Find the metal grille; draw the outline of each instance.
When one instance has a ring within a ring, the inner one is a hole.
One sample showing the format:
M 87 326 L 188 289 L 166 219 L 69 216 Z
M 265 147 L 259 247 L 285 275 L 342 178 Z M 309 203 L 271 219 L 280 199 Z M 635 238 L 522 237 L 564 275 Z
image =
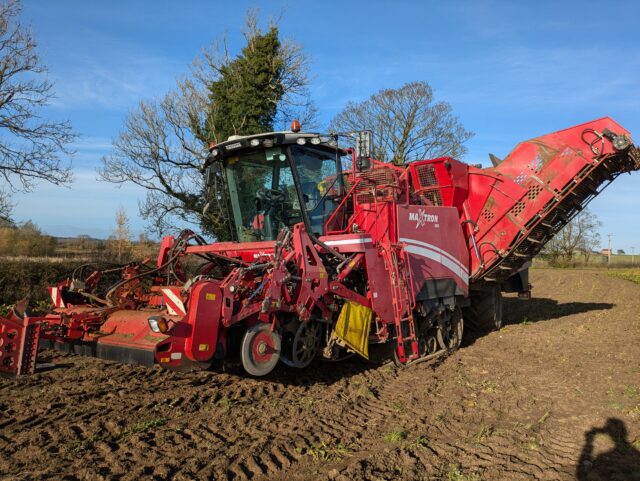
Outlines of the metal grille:
M 524 210 L 526 206 L 525 202 L 523 201 L 519 201 L 514 205 L 510 211 L 511 215 L 516 217 L 520 215 Z
M 490 211 L 491 210 L 484 209 L 481 213 L 480 215 L 481 217 L 485 222 L 489 223 L 493 220 L 495 216 L 494 212 Z
M 429 203 L 435 206 L 442 206 L 442 201 L 441 194 L 439 189 L 432 189 L 430 190 L 424 191 L 420 193 L 420 197 L 423 203 Z
M 539 153 L 530 163 L 528 167 L 536 173 L 539 173 L 543 166 L 543 160 Z
M 539 184 L 531 184 L 528 189 L 528 191 L 527 196 L 529 200 L 534 200 L 539 194 L 543 189 Z
M 520 185 L 523 185 L 527 179 L 528 178 L 526 174 L 523 172 L 522 171 L 519 175 L 514 178 L 514 182 L 515 182 Z
M 375 201 L 380 201 L 395 200 L 397 189 L 393 188 L 399 185 L 398 176 L 392 168 L 382 168 L 377 168 L 371 171 L 360 174 L 360 182 L 356 188 L 356 199 L 358 203 L 371 203 Z
M 423 188 L 437 186 L 438 184 L 437 180 L 434 166 L 430 165 L 424 165 L 417 167 L 417 171 L 420 185 Z

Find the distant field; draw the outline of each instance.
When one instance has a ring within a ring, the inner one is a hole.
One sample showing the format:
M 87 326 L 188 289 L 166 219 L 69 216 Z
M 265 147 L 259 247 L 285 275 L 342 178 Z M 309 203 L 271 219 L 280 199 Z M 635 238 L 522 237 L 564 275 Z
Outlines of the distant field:
M 605 268 L 609 267 L 607 256 L 599 254 L 592 254 L 587 258 L 582 255 L 577 255 L 571 263 L 571 266 L 562 266 L 565 267 L 577 267 L 600 268 Z M 610 266 L 616 268 L 636 268 L 640 269 L 640 253 L 634 256 L 630 255 L 622 255 L 616 254 L 611 256 L 611 261 Z M 534 267 L 547 267 L 549 263 L 540 257 L 534 259 Z
M 620 255 L 616 254 L 611 256 L 611 265 L 616 266 L 622 265 L 629 266 L 634 265 L 640 267 L 640 254 L 635 256 L 629 255 Z M 598 256 L 594 260 L 594 264 L 599 263 L 603 265 L 607 265 L 607 256 Z

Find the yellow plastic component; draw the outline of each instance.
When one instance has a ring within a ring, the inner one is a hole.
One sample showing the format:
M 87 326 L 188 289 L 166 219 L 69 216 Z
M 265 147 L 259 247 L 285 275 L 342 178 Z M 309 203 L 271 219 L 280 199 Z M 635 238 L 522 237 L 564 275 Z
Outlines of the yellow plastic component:
M 343 306 L 334 330 L 336 337 L 356 352 L 368 360 L 368 339 L 373 312 L 367 307 L 354 302 L 347 301 Z

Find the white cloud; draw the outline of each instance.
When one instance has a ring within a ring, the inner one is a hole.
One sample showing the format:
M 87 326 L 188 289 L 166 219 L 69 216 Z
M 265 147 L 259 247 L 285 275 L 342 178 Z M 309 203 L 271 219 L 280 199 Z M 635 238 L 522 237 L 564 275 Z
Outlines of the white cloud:
M 140 57 L 127 55 L 115 56 L 105 57 L 79 56 L 70 63 L 71 68 L 61 72 L 56 72 L 52 75 L 56 85 L 56 97 L 52 102 L 53 106 L 64 109 L 76 109 L 81 108 L 115 110 L 125 110 L 134 106 L 141 100 L 162 95 L 175 86 L 175 80 L 181 71 L 186 71 L 186 65 L 165 57 Z

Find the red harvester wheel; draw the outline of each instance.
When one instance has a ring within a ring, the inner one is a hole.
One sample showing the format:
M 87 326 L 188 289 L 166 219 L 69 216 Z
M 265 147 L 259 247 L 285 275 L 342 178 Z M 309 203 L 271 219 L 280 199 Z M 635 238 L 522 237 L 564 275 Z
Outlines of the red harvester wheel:
M 263 323 L 259 323 L 248 328 L 243 338 L 240 351 L 242 365 L 246 372 L 254 376 L 264 376 L 271 372 L 277 364 L 280 357 L 281 347 L 281 342 L 279 334 L 271 330 L 271 325 Z

